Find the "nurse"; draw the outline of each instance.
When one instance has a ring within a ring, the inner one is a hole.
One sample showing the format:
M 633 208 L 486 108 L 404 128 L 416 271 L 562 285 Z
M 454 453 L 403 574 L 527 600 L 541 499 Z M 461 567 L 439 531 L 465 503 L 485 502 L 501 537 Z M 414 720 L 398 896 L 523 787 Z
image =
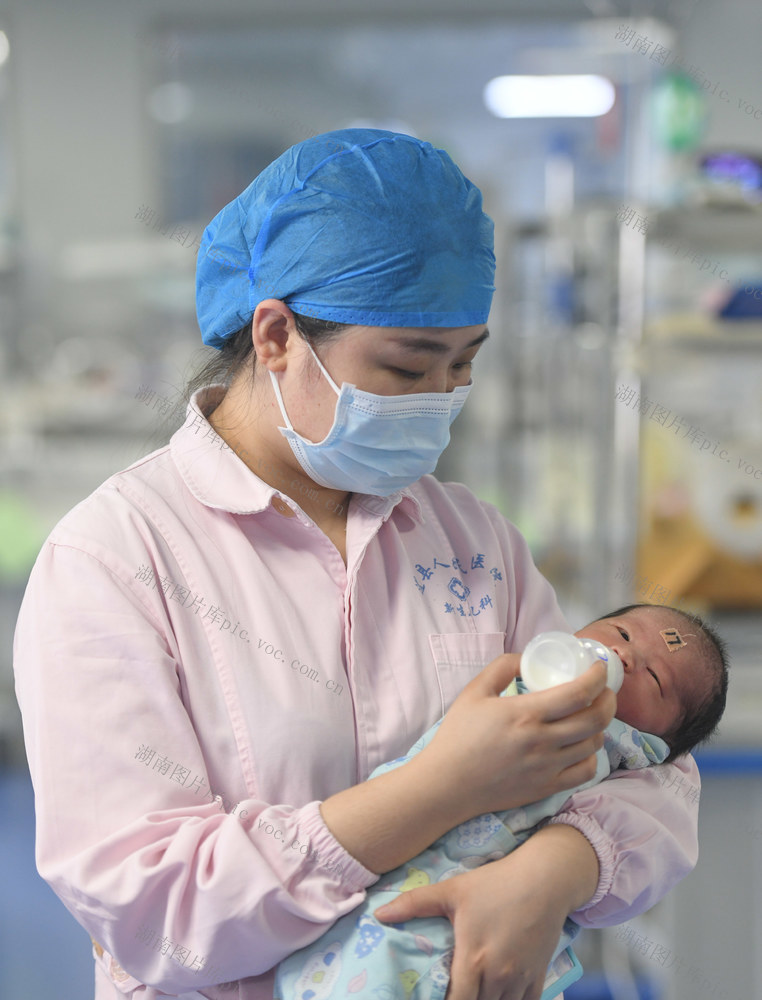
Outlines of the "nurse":
M 493 228 L 476 189 L 443 151 L 404 134 L 349 128 L 314 137 L 286 151 L 208 225 L 197 260 L 197 310 L 203 340 L 220 353 L 191 383 L 186 421 L 167 445 L 112 477 L 58 522 L 30 575 L 14 638 L 14 669 L 36 799 L 38 870 L 93 939 L 97 998 L 224 997 L 271 1000 L 274 964 L 318 937 L 361 899 L 380 874 L 405 863 L 449 829 L 481 813 L 516 807 L 589 779 L 615 704 L 601 663 L 569 685 L 514 700 L 498 697 L 518 669 L 518 651 L 539 631 L 569 628 L 517 529 L 460 484 L 442 484 L 429 475 L 449 439 L 449 427 L 478 383 L 470 372 L 485 338 L 494 277 Z M 671 765 L 622 773 L 575 796 L 547 827 L 505 859 L 432 885 L 411 869 L 410 890 L 383 915 L 386 921 L 440 913 L 452 919 L 456 937 L 449 1000 L 535 1000 L 566 915 L 589 927 L 622 922 L 650 907 L 696 864 L 697 796 L 674 791 L 699 786 L 696 764 L 688 756 Z M 375 766 L 400 754 L 447 711 L 432 744 L 404 766 L 366 782 Z M 331 996 L 329 966 L 315 982 L 314 1000 Z M 378 921 L 363 934 L 369 951 L 385 932 Z

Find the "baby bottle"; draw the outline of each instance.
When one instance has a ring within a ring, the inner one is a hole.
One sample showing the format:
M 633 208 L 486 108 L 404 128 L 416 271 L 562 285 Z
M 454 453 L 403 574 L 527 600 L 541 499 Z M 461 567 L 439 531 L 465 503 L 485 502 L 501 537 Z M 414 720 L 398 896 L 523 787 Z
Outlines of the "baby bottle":
M 615 692 L 619 691 L 623 680 L 623 667 L 620 658 L 614 651 L 597 641 L 558 631 L 549 631 L 535 636 L 527 645 L 521 657 L 520 666 L 521 677 L 529 691 L 536 692 L 574 679 L 583 673 L 599 659 L 607 663 L 607 685 Z

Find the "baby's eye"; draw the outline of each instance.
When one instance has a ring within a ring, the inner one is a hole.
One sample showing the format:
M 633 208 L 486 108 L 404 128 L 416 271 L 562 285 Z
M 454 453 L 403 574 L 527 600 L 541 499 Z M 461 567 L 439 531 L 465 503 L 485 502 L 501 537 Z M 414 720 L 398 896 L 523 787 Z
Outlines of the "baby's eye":
M 649 668 L 648 667 L 648 672 L 653 676 L 661 692 L 661 685 L 658 677 L 654 672 L 654 671 Z
M 616 626 L 616 627 L 622 636 L 626 641 L 629 641 L 629 633 L 624 629 L 619 626 Z

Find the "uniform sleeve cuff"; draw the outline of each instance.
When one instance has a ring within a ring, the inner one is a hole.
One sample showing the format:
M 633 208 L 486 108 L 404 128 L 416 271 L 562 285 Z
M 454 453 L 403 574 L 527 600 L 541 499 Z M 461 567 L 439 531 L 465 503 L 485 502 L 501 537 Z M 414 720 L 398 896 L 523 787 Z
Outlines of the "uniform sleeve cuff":
M 375 873 L 366 868 L 346 850 L 336 839 L 325 824 L 320 811 L 321 802 L 317 800 L 309 803 L 300 810 L 300 827 L 304 828 L 307 841 L 314 845 L 317 865 L 340 879 L 342 885 L 352 893 L 361 891 L 373 884 L 380 878 L 380 874 Z
M 613 886 L 615 854 L 611 842 L 599 825 L 589 816 L 576 813 L 562 813 L 550 818 L 549 823 L 569 825 L 578 830 L 590 843 L 597 856 L 599 864 L 599 880 L 595 894 L 582 906 L 575 912 L 580 913 L 594 906 L 607 896 Z M 569 915 L 574 920 L 574 913 Z

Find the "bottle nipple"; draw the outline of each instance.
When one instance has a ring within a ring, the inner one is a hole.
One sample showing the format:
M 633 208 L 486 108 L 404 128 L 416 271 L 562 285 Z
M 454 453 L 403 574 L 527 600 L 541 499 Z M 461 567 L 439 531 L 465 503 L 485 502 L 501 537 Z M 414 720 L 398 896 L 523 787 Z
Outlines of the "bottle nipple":
M 599 658 L 607 664 L 607 685 L 615 692 L 620 689 L 623 678 L 623 667 L 620 659 L 615 652 L 599 642 L 589 639 L 580 639 L 573 635 L 556 630 L 536 635 L 527 645 L 522 655 L 520 667 L 521 677 L 529 691 L 539 691 L 574 679 L 582 674 Z

